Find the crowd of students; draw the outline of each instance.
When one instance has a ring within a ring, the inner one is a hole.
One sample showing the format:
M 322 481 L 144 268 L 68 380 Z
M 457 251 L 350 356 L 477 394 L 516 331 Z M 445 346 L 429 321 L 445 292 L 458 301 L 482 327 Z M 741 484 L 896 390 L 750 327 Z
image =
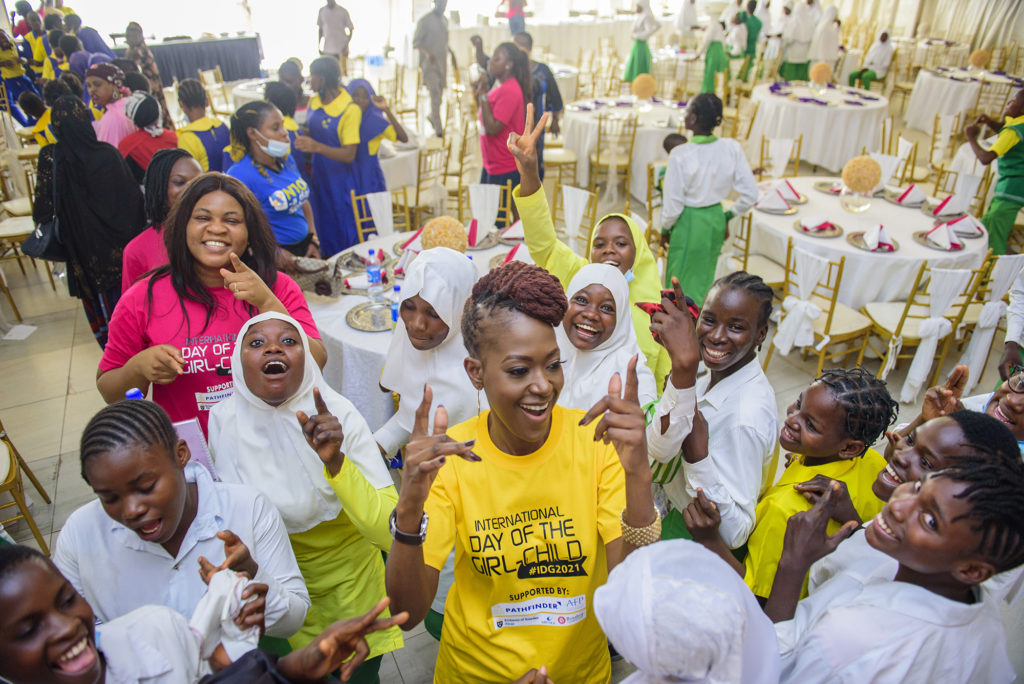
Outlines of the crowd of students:
M 752 174 L 733 141 L 715 139 L 722 103 L 709 92 L 692 99 L 685 120 L 694 137 L 669 152 L 663 224 L 670 251 L 665 284 L 643 230 L 629 215 L 609 214 L 596 221 L 585 257 L 558 241 L 541 181 L 541 139 L 549 113 L 535 121 L 527 54 L 511 43 L 500 46 L 487 66 L 498 85 L 480 96 L 483 122 L 502 123 L 501 153 L 516 171 L 514 196 L 534 265 L 514 260 L 480 277 L 468 256 L 442 246 L 424 250 L 408 267 L 380 385 L 399 396 L 394 418 L 376 427 L 322 378 L 328 355 L 303 293 L 288 273 L 299 257 L 344 249 L 345 198 L 333 181 L 380 183 L 369 163 L 381 139 L 407 134 L 368 82 L 342 83 L 335 57 L 310 64 L 312 97 L 305 101 L 299 65 L 289 62 L 263 100 L 239 107 L 227 125 L 209 116 L 199 82 L 179 83 L 178 98 L 189 123 L 166 148 L 145 144 L 168 137 L 157 98 L 124 91 L 124 70 L 101 60 L 85 71 L 87 90 L 50 80 L 49 142 L 40 153 L 36 222 L 59 218 L 70 264 L 69 279 L 104 350 L 95 382 L 107 405 L 93 416 L 80 437 L 81 476 L 98 497 L 74 512 L 58 535 L 52 560 L 24 546 L 0 544 L 0 676 L 10 681 L 310 682 L 334 672 L 349 682 L 376 682 L 383 655 L 403 648 L 402 632 L 422 622 L 441 640 L 433 678 L 439 682 L 607 682 L 611 671 L 610 645 L 639 668 L 632 681 L 805 682 L 1013 681 L 1002 613 L 1019 622 L 1024 558 L 1024 369 L 1017 367 L 1024 287 L 1013 289 L 1002 385 L 991 394 L 964 398 L 965 366 L 928 392 L 920 416 L 896 427 L 898 406 L 882 382 L 860 368 L 826 370 L 781 416 L 757 355 L 768 334 L 775 293 L 757 276 L 737 271 L 715 280 L 705 263 L 720 251 L 728 216 L 719 202 L 735 188 L 739 213 L 754 199 Z M 176 434 L 175 423 L 197 419 L 213 460 L 205 465 Z M 100 138 L 100 122 L 126 118 L 126 155 Z M 510 132 L 496 113 L 515 110 L 523 117 Z M 492 94 L 514 88 L 524 97 L 510 105 Z M 400 452 L 402 472 L 390 473 L 385 458 Z

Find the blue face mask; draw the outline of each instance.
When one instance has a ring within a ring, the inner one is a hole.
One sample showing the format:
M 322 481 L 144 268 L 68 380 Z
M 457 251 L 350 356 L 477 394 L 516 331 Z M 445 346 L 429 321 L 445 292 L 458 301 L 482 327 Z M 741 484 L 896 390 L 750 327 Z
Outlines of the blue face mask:
M 624 273 L 624 277 L 627 283 L 631 283 L 635 279 L 635 275 L 633 269 L 631 268 Z

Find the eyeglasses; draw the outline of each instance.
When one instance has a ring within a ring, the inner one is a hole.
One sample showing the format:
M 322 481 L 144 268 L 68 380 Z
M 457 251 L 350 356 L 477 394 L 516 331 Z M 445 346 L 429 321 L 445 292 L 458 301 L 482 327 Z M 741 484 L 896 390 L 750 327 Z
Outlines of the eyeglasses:
M 1012 370 L 1006 382 L 1006 383 L 1010 390 L 1016 393 L 1024 393 L 1024 366 L 1017 365 L 1012 368 Z

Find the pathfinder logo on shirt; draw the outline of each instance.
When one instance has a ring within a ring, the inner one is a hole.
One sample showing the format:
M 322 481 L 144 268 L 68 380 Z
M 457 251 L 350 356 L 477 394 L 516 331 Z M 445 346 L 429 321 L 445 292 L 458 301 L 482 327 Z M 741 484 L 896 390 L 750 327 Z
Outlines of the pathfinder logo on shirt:
M 570 626 L 586 618 L 586 595 L 561 598 L 547 598 L 535 599 L 519 602 L 494 604 L 491 608 L 493 625 L 496 630 L 508 627 L 537 626 Z
M 564 515 L 558 506 L 527 510 L 514 514 L 473 520 L 473 530 L 482 534 L 470 535 L 468 542 L 470 559 L 476 571 L 485 576 L 496 576 L 514 574 L 520 579 L 586 576 L 585 564 L 588 558 L 583 553 L 582 543 L 576 538 L 574 519 Z

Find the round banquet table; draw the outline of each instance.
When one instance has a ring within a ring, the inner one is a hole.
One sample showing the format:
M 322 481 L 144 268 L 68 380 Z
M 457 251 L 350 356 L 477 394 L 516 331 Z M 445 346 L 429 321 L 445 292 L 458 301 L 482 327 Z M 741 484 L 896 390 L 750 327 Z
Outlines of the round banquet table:
M 328 361 L 322 373 L 328 384 L 347 398 L 357 407 L 374 431 L 383 425 L 394 413 L 391 393 L 382 391 L 379 386 L 380 376 L 393 332 L 366 332 L 353 329 L 346 321 L 346 314 L 357 305 L 369 300 L 363 295 L 343 295 L 339 298 L 323 297 L 308 291 L 304 293 L 328 354 Z M 369 249 L 384 249 L 387 256 L 394 257 L 393 245 L 408 239 L 414 233 L 404 233 L 380 238 L 373 238 L 347 251 L 356 250 L 365 255 Z M 489 262 L 495 255 L 507 253 L 512 247 L 501 244 L 490 249 L 468 252 L 481 276 L 489 270 Z M 400 278 L 397 282 L 401 287 L 403 282 Z
M 567 106 L 562 128 L 565 147 L 572 150 L 577 156 L 577 186 L 586 187 L 590 167 L 589 153 L 596 148 L 598 133 L 598 119 L 601 114 L 623 118 L 634 113 L 639 117 L 632 158 L 630 195 L 641 200 L 646 197 L 647 177 L 647 164 L 667 158 L 662 145 L 665 136 L 672 132 L 677 132 L 685 114 L 685 104 L 636 103 L 630 98 L 599 98 L 576 102 Z
M 810 163 L 832 171 L 839 171 L 850 158 L 860 155 L 865 146 L 869 151 L 877 151 L 880 143 L 880 133 L 883 121 L 888 112 L 888 99 L 865 90 L 840 86 L 826 90 L 822 95 L 813 94 L 808 87 L 800 85 L 786 86 L 780 92 L 789 92 L 788 96 L 773 93 L 769 84 L 761 84 L 752 90 L 752 100 L 759 103 L 757 114 L 751 129 L 750 139 L 757 150 L 762 134 L 768 138 L 796 138 L 802 134 L 801 158 Z M 829 104 L 823 105 L 812 102 L 801 102 L 798 98 L 812 98 Z M 862 99 L 854 93 L 864 94 L 874 99 Z M 859 106 L 847 102 L 862 102 Z
M 932 131 L 935 116 L 961 113 L 973 108 L 978 99 L 982 81 L 964 69 L 943 67 L 933 69 L 922 69 L 918 73 L 904 116 L 907 127 L 928 133 Z M 985 81 L 1000 83 L 1017 83 L 1017 90 L 1021 84 L 1020 80 L 1002 75 L 986 72 L 983 77 Z
M 378 156 L 388 189 L 393 190 L 403 187 L 415 187 L 418 179 L 418 163 L 420 146 L 411 139 L 409 144 L 393 144 L 389 141 L 382 141 Z
M 264 89 L 266 84 L 277 79 L 263 78 L 243 81 L 232 88 L 231 94 L 233 105 L 236 110 L 247 102 L 262 100 L 264 99 Z
M 854 309 L 870 302 L 884 302 L 906 299 L 909 295 L 921 263 L 926 260 L 930 266 L 944 268 L 978 268 L 988 251 L 988 240 L 984 237 L 964 240 L 964 250 L 950 252 L 930 248 L 913 241 L 912 233 L 932 228 L 935 222 L 919 209 L 897 206 L 880 197 L 876 198 L 869 209 L 861 214 L 850 213 L 840 207 L 838 197 L 820 192 L 812 187 L 815 182 L 838 180 L 833 178 L 813 177 L 799 177 L 789 180 L 797 191 L 808 198 L 808 203 L 798 206 L 798 213 L 791 215 L 772 215 L 754 209 L 751 252 L 765 255 L 781 264 L 785 263 L 788 239 L 793 237 L 794 244 L 814 254 L 834 260 L 846 258 L 838 300 Z M 864 231 L 880 223 L 898 244 L 898 251 L 891 253 L 876 253 L 862 250 L 847 242 L 847 235 L 852 232 Z M 798 219 L 823 216 L 843 227 L 843 235 L 833 238 L 818 238 L 793 228 Z

